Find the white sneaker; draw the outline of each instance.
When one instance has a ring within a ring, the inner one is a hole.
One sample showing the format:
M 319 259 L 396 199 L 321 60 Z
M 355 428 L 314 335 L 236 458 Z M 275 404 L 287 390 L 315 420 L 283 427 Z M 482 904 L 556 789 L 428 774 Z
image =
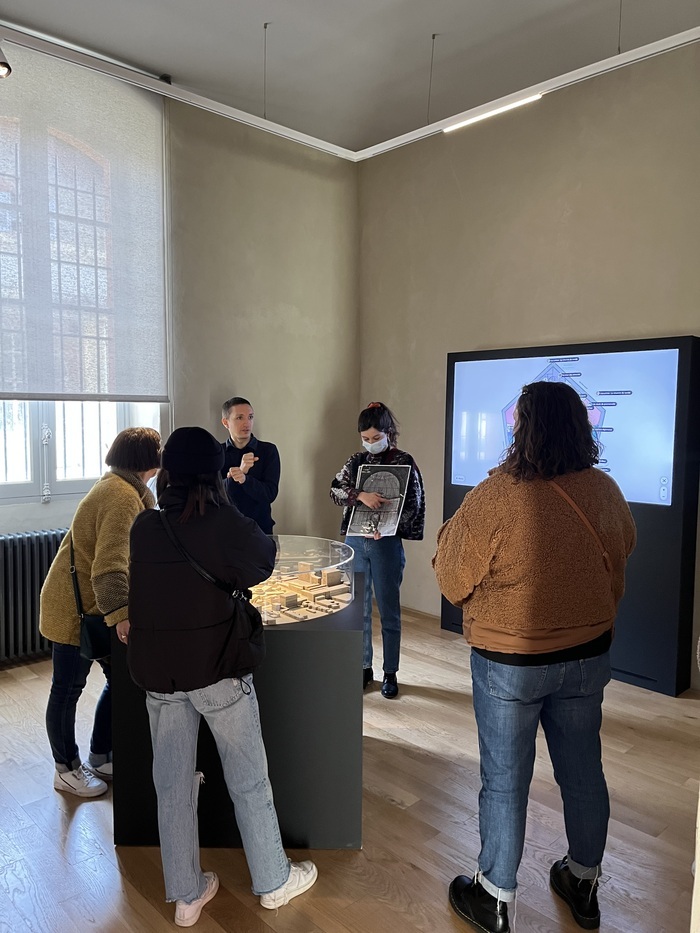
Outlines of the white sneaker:
M 93 765 L 88 761 L 84 763 L 85 769 L 98 778 L 102 779 L 104 781 L 112 781 L 113 777 L 113 764 L 111 760 L 101 765 Z
M 96 777 L 81 764 L 77 769 L 65 772 L 55 771 L 53 785 L 56 790 L 68 792 L 80 797 L 88 798 L 100 796 L 108 790 L 108 785 L 101 779 Z
M 204 875 L 207 883 L 204 894 L 199 898 L 189 903 L 179 900 L 176 901 L 175 924 L 182 927 L 188 927 L 193 925 L 198 921 L 204 906 L 207 903 L 216 895 L 219 887 L 219 879 L 215 872 L 205 872 Z
M 277 889 L 269 893 L 260 896 L 261 906 L 270 909 L 275 909 L 286 904 L 293 898 L 307 891 L 315 882 L 318 876 L 318 871 L 314 863 L 310 861 L 305 861 L 298 863 L 291 863 L 290 874 L 287 882 Z

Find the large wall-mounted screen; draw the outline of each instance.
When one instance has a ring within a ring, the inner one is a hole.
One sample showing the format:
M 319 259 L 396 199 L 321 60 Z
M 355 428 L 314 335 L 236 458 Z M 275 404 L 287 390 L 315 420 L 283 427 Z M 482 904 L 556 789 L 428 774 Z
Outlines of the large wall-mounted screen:
M 455 362 L 454 369 L 451 481 L 456 486 L 475 486 L 485 478 L 512 441 L 515 406 L 523 385 L 537 381 L 565 381 L 577 391 L 588 409 L 594 433 L 602 448 L 599 468 L 610 473 L 630 502 L 671 506 L 679 349 L 640 350 L 597 353 L 578 353 L 512 358 L 489 358 Z
M 600 469 L 610 472 L 629 502 L 637 528 L 637 545 L 627 564 L 624 597 L 619 607 L 610 660 L 615 678 L 674 696 L 689 688 L 691 671 L 695 669 L 695 641 L 693 632 L 700 452 L 700 337 L 668 336 L 635 340 L 450 352 L 447 363 L 443 520 L 449 520 L 460 507 L 469 488 L 479 484 L 498 463 L 513 437 L 515 407 L 524 385 L 543 379 L 569 383 L 585 404 L 595 436 L 602 446 Z M 462 609 L 442 600 L 442 626 L 452 631 L 462 631 Z M 594 526 L 605 517 L 592 515 Z

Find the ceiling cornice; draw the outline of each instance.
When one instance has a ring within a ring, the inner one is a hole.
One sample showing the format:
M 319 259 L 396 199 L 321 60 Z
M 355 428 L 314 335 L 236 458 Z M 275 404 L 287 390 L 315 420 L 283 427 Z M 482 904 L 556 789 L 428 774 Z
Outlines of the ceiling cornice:
M 89 51 L 31 31 L 0 21 L 0 46 L 4 40 L 82 66 L 168 98 L 183 102 L 234 121 L 351 162 L 360 162 L 440 133 L 454 124 L 486 113 L 538 94 L 543 95 L 638 62 L 700 41 L 700 26 L 611 57 L 516 92 L 362 150 L 353 151 L 215 101 L 181 87 L 167 83 L 155 76 Z
M 170 84 L 153 75 L 80 48 L 66 44 L 58 40 L 34 33 L 0 21 L 0 46 L 4 40 L 64 60 L 117 79 L 168 98 L 180 101 L 235 121 L 349 161 L 356 161 L 355 152 L 215 101 L 181 87 Z

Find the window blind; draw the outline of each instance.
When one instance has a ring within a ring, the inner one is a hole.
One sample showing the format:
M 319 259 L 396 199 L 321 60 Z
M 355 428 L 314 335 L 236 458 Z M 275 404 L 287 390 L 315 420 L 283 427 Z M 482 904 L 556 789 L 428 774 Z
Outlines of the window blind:
M 7 43 L 6 51 L 14 72 L 0 83 L 0 399 L 70 399 L 167 401 L 167 353 L 164 272 L 163 149 L 163 107 L 161 98 L 85 68 Z

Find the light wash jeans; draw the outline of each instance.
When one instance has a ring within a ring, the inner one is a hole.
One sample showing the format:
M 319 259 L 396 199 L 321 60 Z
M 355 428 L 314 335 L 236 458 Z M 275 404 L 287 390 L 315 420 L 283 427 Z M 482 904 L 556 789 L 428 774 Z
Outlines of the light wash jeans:
M 533 773 L 537 728 L 541 721 L 563 803 L 570 869 L 577 878 L 597 879 L 605 847 L 609 817 L 609 796 L 602 768 L 600 735 L 603 689 L 610 679 L 609 651 L 597 657 L 541 666 L 512 666 L 490 661 L 471 651 L 474 712 L 478 731 L 482 788 L 479 795 L 479 819 L 482 846 L 478 862 L 482 883 L 488 892 L 506 902 L 515 898 L 517 872 L 523 852 L 529 789 Z
M 400 588 L 405 564 L 405 557 L 402 539 L 396 536 L 383 537 L 377 540 L 360 536 L 346 536 L 346 543 L 354 549 L 355 554 L 353 570 L 364 574 L 363 641 L 363 668 L 371 668 L 373 655 L 372 636 L 372 591 L 374 590 L 380 616 L 383 645 L 383 669 L 385 673 L 396 673 L 399 669 L 401 630 Z
M 252 674 L 240 680 L 229 678 L 203 689 L 169 694 L 147 693 L 147 704 L 153 747 L 153 777 L 158 799 L 158 821 L 167 901 L 182 900 L 189 903 L 203 895 L 206 885 L 200 862 L 197 811 L 198 796 L 202 775 L 195 771 L 197 739 L 201 715 L 206 719 L 216 742 L 251 875 L 253 892 L 258 895 L 274 891 L 288 881 L 290 867 L 282 843 L 270 785 Z

